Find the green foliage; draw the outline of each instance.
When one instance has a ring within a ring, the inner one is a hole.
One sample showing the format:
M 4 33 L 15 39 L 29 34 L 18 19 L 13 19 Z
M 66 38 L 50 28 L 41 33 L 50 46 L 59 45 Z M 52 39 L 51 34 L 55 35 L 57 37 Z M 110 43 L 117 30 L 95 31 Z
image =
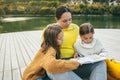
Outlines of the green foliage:
M 44 6 L 51 7 L 55 7 L 59 5 L 59 1 L 30 1 L 29 0 L 28 5 L 35 6 Z
M 87 6 L 84 4 L 80 4 L 80 9 L 85 8 Z
M 0 9 L 0 15 L 5 15 L 5 11 L 2 9 Z
M 3 27 L 0 25 L 0 34 L 2 31 Z M 1 22 L 0 21 L 0 23 L 1 23 Z
M 88 12 L 87 5 L 83 4 L 80 4 L 80 12 L 83 14 L 87 14 Z
M 74 14 L 80 14 L 80 10 L 79 6 L 80 4 L 75 5 L 73 4 L 66 4 L 66 6 L 67 6 L 72 10 L 70 11 Z
M 108 3 L 110 1 L 108 0 L 93 0 L 94 2 L 101 3 Z
M 110 10 L 112 15 L 116 16 L 120 16 L 120 5 L 118 6 L 111 6 Z
M 108 12 L 107 9 L 108 8 L 104 5 L 99 4 L 95 4 L 89 5 L 91 4 L 87 5 L 89 4 L 85 5 L 81 4 L 83 5 L 80 5 L 80 12 L 83 14 L 91 14 L 98 15 L 102 15 Z
M 108 1 L 109 0 L 93 0 L 97 3 L 93 4 L 91 4 L 91 5 L 84 1 L 87 1 L 85 0 L 82 1 L 86 4 L 79 4 L 81 3 L 75 4 L 74 4 L 65 3 L 69 1 L 67 0 L 0 0 L 0 15 L 12 15 L 10 14 L 15 15 L 54 15 L 55 9 L 57 6 L 62 5 L 67 5 L 71 10 L 73 14 L 83 14 L 90 15 L 88 14 L 93 15 L 102 15 L 106 14 L 119 15 L 119 12 L 120 10 L 118 9 L 120 8 L 114 7 L 113 7 L 106 5 Z M 120 1 L 120 0 L 116 0 L 119 1 Z M 119 10 L 118 12 L 117 10 Z
M 42 7 L 40 10 L 40 15 L 46 15 L 46 12 L 48 16 L 49 15 L 54 14 L 55 8 L 51 7 Z
M 0 4 L 3 4 L 7 1 L 4 0 L 0 0 Z

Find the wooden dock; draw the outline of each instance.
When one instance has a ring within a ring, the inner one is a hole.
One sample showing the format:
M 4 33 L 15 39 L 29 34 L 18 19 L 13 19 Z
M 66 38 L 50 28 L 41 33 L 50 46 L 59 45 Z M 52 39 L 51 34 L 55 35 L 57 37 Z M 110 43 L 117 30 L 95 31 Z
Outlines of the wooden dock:
M 38 31 L 32 31 L 18 32 L 8 33 L 4 33 L 0 34 L 0 80 L 21 80 L 22 74 L 25 68 L 29 63 L 36 53 L 40 47 L 41 41 L 41 35 L 42 31 L 38 30 L 40 31 L 36 30 Z M 109 57 L 116 58 L 114 59 L 120 60 L 120 29 L 95 29 L 95 37 L 99 38 L 100 40 L 103 44 L 106 49 L 107 50 L 108 50 Z

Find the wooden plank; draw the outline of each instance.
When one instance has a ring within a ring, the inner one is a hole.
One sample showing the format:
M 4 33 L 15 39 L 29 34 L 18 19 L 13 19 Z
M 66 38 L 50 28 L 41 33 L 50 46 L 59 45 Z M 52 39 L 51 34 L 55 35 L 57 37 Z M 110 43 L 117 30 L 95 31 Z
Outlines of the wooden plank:
M 22 52 L 20 45 L 20 43 L 17 38 L 18 38 L 16 34 L 15 33 L 13 37 L 14 41 L 14 46 L 16 47 L 14 47 L 16 55 L 17 63 L 18 61 L 18 66 L 20 74 L 21 78 L 22 76 L 22 69 L 21 68 L 26 66 L 26 63 L 23 57 Z M 16 78 L 15 76 L 14 78 Z
M 4 68 L 4 73 L 3 80 L 9 80 L 7 79 L 12 80 L 12 76 L 11 67 L 11 58 L 10 49 L 9 50 L 10 46 L 9 42 L 10 44 L 9 39 L 9 34 L 8 34 L 4 37 L 6 37 L 5 50 L 5 55 Z
M 29 45 L 33 46 L 31 48 L 33 47 L 33 51 L 34 49 L 35 51 L 38 50 L 39 46 L 40 48 L 40 39 L 37 39 L 38 36 L 34 36 L 36 35 L 31 33 L 33 32 L 28 32 L 30 33 L 25 34 L 27 33 L 24 33 L 24 38 L 27 38 L 25 39 L 29 44 Z M 39 35 L 40 35 L 40 34 L 39 33 Z
M 25 42 L 25 38 L 24 40 L 23 35 L 22 33 L 18 34 L 15 34 L 16 36 L 17 43 L 19 46 L 20 51 L 21 49 L 21 54 L 24 61 L 26 65 L 31 61 L 31 56 L 27 53 L 29 53 L 27 49 L 28 48 L 29 49 L 29 47 L 24 46 L 29 42 Z M 31 51 L 30 53 L 33 51 L 29 50 Z M 33 55 L 32 54 L 32 56 L 33 56 Z
M 96 37 L 102 42 L 104 47 L 105 47 L 109 54 L 107 55 L 110 57 L 114 59 L 114 58 L 118 60 L 120 60 L 120 44 L 119 46 L 120 38 L 120 29 L 96 29 L 95 32 L 95 37 Z
M 42 41 L 41 36 L 42 31 L 38 30 L 39 31 L 28 31 L 22 32 L 8 33 L 0 34 L 0 64 L 1 62 L 0 69 L 0 80 L 21 80 L 22 74 L 25 68 L 30 62 L 31 60 L 34 56 L 40 47 L 41 41 Z M 101 39 L 100 40 L 108 51 L 109 51 L 109 56 L 114 58 L 118 60 L 120 60 L 120 45 L 118 45 L 120 41 L 120 29 L 95 29 L 95 37 L 99 39 Z
M 21 80 L 21 75 L 18 62 L 17 55 L 17 51 L 16 53 L 15 48 L 16 46 L 14 44 L 15 38 L 14 40 L 14 35 L 16 34 L 11 34 L 10 37 L 10 44 L 11 56 L 11 60 L 12 70 L 12 74 L 13 80 Z
M 26 62 L 26 64 L 29 64 L 31 62 L 26 60 L 26 58 L 28 58 L 29 56 L 30 60 L 33 58 L 36 52 L 38 51 L 36 48 L 37 48 L 36 46 L 38 45 L 38 43 L 35 44 L 36 38 L 38 38 L 38 36 L 35 37 L 34 35 L 29 34 L 29 32 L 26 33 L 26 32 L 22 32 L 23 33 L 17 34 L 17 36 L 16 37 L 18 37 L 17 39 L 18 39 L 19 42 L 21 42 L 20 46 L 21 46 L 21 51 L 24 51 L 24 52 L 22 52 L 23 53 L 23 56 Z M 22 74 L 25 68 L 25 67 L 23 67 L 21 68 Z M 32 33 L 34 33 L 34 31 L 32 31 Z M 29 36 L 31 36 L 30 38 Z M 39 42 L 41 41 L 39 40 Z M 33 47 L 36 47 L 36 48 Z M 39 47 L 38 48 L 39 49 Z M 25 55 L 25 54 L 27 54 Z M 31 33 L 31 32 L 30 32 Z M 28 35 L 27 35 L 28 34 Z M 39 34 L 40 35 L 40 34 Z M 33 37 L 34 37 L 34 38 Z M 34 41 L 33 41 L 34 40 Z M 37 45 L 36 44 L 37 44 Z M 40 45 L 40 44 L 39 44 Z
M 34 53 L 34 49 L 36 49 L 32 46 L 34 45 L 31 45 L 29 41 L 31 38 L 27 39 L 27 36 L 26 38 L 24 33 L 21 35 L 19 35 L 19 38 L 21 36 L 21 39 L 23 46 L 26 51 L 26 54 L 29 55 L 31 61 L 32 57 L 33 59 Z M 25 58 L 25 57 L 24 56 L 24 58 Z M 27 61 L 27 63 L 28 63 L 28 62 Z
M 4 44 L 6 43 L 5 34 L 1 34 L 3 35 L 0 35 L 0 47 L 1 45 L 0 50 L 0 65 L 1 63 L 0 68 L 0 80 L 3 80 L 4 74 L 4 67 L 5 55 L 5 45 Z
M 28 41 L 28 44 L 31 48 L 33 52 L 33 54 L 36 54 L 40 47 L 41 43 L 41 38 L 40 40 L 41 34 L 40 32 L 35 34 L 32 34 L 36 32 L 32 31 L 32 32 L 26 33 L 24 33 L 24 37 L 26 41 L 27 43 Z M 35 35 L 38 34 L 38 36 Z

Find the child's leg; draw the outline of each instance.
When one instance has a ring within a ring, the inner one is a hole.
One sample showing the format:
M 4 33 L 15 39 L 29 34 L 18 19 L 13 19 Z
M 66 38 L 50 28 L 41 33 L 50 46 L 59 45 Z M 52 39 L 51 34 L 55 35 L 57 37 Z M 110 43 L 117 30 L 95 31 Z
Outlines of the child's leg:
M 81 65 L 75 70 L 72 71 L 80 77 L 84 79 L 85 78 L 89 78 L 90 75 L 92 70 L 96 67 L 97 64 L 96 63 L 94 64 L 90 63 L 92 64 L 87 64 Z
M 95 67 L 91 73 L 90 78 L 90 80 L 107 80 L 107 74 L 106 67 L 106 63 L 103 61 L 100 62 L 96 64 L 98 65 Z
M 84 79 L 84 78 L 88 78 L 89 79 L 90 77 L 90 80 L 106 80 L 106 77 L 106 73 L 107 75 L 106 70 L 106 63 L 104 61 L 100 61 L 102 62 L 99 62 L 91 64 L 87 64 L 79 66 L 78 69 L 74 70 L 75 73 L 79 76 Z M 97 77 L 104 76 L 102 78 L 105 78 L 105 79 L 101 79 L 101 78 L 99 79 L 95 79 L 94 76 L 99 76 Z M 96 75 L 96 72 L 99 72 L 99 74 L 97 73 Z M 102 73 L 101 74 L 101 72 L 102 72 Z M 103 74 L 103 72 L 104 72 L 104 73 Z
M 38 80 L 44 80 L 41 78 L 37 78 L 39 79 L 35 79 Z
M 72 71 L 68 71 L 68 72 L 61 73 L 53 74 L 47 72 L 48 77 L 52 79 L 53 80 L 83 80 Z

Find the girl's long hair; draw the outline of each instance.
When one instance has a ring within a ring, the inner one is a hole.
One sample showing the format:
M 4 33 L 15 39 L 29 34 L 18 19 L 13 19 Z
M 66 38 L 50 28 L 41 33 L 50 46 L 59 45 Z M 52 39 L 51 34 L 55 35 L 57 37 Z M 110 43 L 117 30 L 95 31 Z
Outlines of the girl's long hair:
M 43 48 L 42 52 L 45 53 L 47 52 L 45 51 L 47 51 L 49 47 L 53 47 L 56 51 L 57 52 L 56 57 L 58 60 L 60 57 L 60 47 L 57 42 L 57 39 L 58 35 L 62 30 L 59 25 L 55 24 L 49 24 L 46 28 L 43 35 L 44 40 L 43 41 L 41 45 L 42 50 Z

